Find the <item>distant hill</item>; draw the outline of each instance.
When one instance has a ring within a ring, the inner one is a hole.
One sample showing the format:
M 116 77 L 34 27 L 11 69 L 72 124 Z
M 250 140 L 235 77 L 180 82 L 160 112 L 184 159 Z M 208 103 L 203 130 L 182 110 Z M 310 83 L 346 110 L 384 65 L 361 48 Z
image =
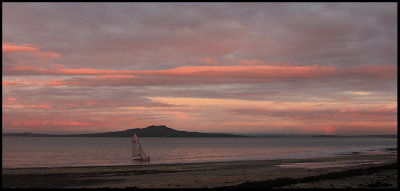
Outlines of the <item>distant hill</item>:
M 7 133 L 2 136 L 9 136 L 42 137 L 99 137 L 132 137 L 135 132 L 139 137 L 245 137 L 240 135 L 235 135 L 220 133 L 205 133 L 193 132 L 181 131 L 175 130 L 164 125 L 156 126 L 152 125 L 145 128 L 128 129 L 128 130 L 112 132 L 97 133 L 87 134 L 81 134 L 59 135 L 42 134 L 26 133 Z

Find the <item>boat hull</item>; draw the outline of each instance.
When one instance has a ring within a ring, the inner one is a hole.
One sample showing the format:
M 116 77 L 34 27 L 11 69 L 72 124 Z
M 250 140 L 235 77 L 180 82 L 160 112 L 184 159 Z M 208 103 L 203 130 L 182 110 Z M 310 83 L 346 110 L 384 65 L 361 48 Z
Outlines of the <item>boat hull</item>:
M 137 161 L 148 162 L 148 159 L 143 159 L 137 158 L 132 160 Z

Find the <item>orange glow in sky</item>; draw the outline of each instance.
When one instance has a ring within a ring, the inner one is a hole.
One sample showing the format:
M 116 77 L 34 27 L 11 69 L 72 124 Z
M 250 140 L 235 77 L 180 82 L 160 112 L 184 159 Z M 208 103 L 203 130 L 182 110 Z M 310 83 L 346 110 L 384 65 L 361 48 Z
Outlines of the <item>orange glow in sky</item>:
M 166 4 L 152 3 L 101 4 L 81 3 L 60 4 L 56 3 L 3 3 L 2 86 L 3 132 L 66 133 L 83 133 L 116 131 L 162 124 L 177 130 L 205 132 L 351 135 L 374 134 L 397 134 L 397 3 L 360 4 L 356 3 L 335 3 L 331 4 L 315 3 L 314 7 L 288 3 L 260 3 L 243 6 L 233 3 L 203 3 L 199 6 L 181 3 Z

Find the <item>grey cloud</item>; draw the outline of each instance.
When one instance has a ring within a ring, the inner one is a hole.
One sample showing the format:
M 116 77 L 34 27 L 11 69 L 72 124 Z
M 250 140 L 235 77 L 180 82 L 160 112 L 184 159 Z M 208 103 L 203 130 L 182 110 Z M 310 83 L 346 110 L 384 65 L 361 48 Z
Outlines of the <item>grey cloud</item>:
M 175 105 L 153 101 L 144 97 L 149 95 L 143 89 L 136 91 L 131 89 L 117 88 L 107 87 L 109 88 L 92 88 L 84 87 L 86 88 L 78 87 L 67 88 L 45 87 L 32 89 L 28 88 L 13 88 L 7 91 L 3 96 L 17 98 L 18 102 L 24 105 L 30 106 L 31 105 L 39 105 L 44 104 L 51 105 L 55 109 L 65 110 L 84 109 L 94 110 L 99 109 L 110 109 L 118 107 L 175 107 Z
M 64 55 L 58 62 L 70 66 L 91 66 L 95 64 L 103 68 L 126 67 L 147 68 L 162 67 L 166 64 L 173 68 L 171 61 L 175 62 L 179 59 L 209 57 L 219 58 L 235 52 L 242 52 L 248 57 L 270 60 L 292 60 L 299 64 L 313 63 L 326 64 L 363 64 L 369 61 L 393 64 L 396 51 L 396 4 L 392 3 L 294 3 L 200 3 L 194 4 L 184 3 L 49 3 L 5 3 L 3 31 L 5 41 L 17 42 L 21 41 L 38 44 Z M 325 59 L 335 60 L 347 55 L 349 51 L 355 53 L 349 63 L 331 62 Z M 327 52 L 336 46 L 336 54 L 329 56 Z M 81 61 L 72 63 L 71 57 Z M 323 56 L 325 60 L 314 60 Z M 365 55 L 366 50 L 369 54 Z

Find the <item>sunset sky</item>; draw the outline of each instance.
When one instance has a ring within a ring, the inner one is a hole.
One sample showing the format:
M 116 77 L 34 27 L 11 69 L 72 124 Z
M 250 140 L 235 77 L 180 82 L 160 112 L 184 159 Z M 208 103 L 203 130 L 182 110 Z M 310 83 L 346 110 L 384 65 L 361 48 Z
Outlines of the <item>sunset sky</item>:
M 362 135 L 367 134 L 397 134 L 397 3 L 2 3 L 2 116 L 2 132 L 25 132 L 61 134 L 117 131 L 162 124 L 177 130 L 204 132 Z

